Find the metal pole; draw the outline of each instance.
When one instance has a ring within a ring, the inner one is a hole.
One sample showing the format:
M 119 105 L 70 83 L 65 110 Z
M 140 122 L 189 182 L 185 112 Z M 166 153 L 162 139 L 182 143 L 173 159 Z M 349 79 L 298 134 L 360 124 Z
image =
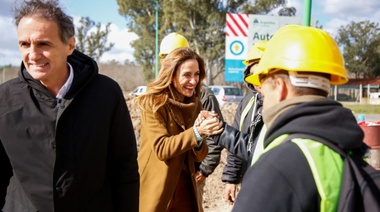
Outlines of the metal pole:
M 367 98 L 369 101 L 370 95 L 370 84 L 367 84 Z
M 303 24 L 305 26 L 310 26 L 311 9 L 312 4 L 312 0 L 305 0 L 304 3 L 304 7 Z
M 155 54 L 156 60 L 155 73 L 155 77 L 159 76 L 158 75 L 158 65 L 159 61 L 158 54 L 158 8 L 159 10 L 158 0 L 156 0 L 156 6 L 155 15 L 156 19 L 155 38 Z

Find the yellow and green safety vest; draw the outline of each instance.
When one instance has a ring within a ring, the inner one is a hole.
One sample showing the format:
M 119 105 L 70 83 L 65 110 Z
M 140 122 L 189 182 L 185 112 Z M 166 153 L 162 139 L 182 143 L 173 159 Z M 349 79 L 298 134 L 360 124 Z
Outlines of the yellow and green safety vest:
M 290 141 L 294 143 L 298 146 L 305 156 L 311 169 L 316 186 L 321 199 L 320 208 L 320 212 L 333 212 L 337 211 L 338 206 L 341 182 L 343 171 L 343 164 L 344 162 L 342 158 L 339 154 L 323 144 L 314 140 L 301 138 L 295 138 Z M 285 134 L 278 137 L 265 148 L 262 154 L 279 145 L 290 135 Z

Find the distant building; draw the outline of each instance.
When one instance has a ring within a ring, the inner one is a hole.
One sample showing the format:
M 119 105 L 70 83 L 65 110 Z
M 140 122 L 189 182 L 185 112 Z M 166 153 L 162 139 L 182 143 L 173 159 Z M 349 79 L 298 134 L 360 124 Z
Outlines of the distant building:
M 338 86 L 332 86 L 330 92 L 330 97 L 331 97 L 337 100 L 337 97 L 341 95 L 341 94 L 348 95 L 353 101 L 362 103 L 375 104 L 380 104 L 380 78 L 373 78 L 369 79 L 349 79 L 348 83 Z

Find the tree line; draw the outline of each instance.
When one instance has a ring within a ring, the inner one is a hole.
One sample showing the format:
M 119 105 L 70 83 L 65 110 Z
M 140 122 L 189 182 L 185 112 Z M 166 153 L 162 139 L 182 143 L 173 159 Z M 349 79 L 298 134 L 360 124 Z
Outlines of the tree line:
M 174 1 L 170 0 L 143 1 L 135 0 L 118 0 L 119 9 L 119 13 L 126 18 L 128 30 L 137 34 L 140 38 L 130 43 L 134 50 L 134 56 L 137 63 L 143 67 L 144 73 L 147 80 L 154 78 L 156 58 L 155 59 L 156 8 L 158 13 L 158 40 L 161 41 L 163 37 L 172 32 L 177 32 L 183 35 L 188 39 L 190 46 L 204 58 L 208 77 L 208 83 L 212 84 L 213 79 L 224 73 L 225 41 L 225 31 L 226 13 L 260 14 L 262 15 L 267 14 L 274 9 L 279 8 L 278 15 L 294 16 L 296 12 L 295 8 L 286 6 L 287 0 L 258 0 L 254 1 L 240 0 L 229 1 L 221 0 L 178 0 Z
M 380 76 L 380 32 L 379 23 L 371 22 L 367 20 L 365 21 L 355 22 L 351 22 L 345 26 L 341 26 L 338 31 L 338 34 L 335 39 L 342 48 L 343 54 L 345 61 L 345 65 L 348 70 L 353 76 L 353 78 L 374 78 Z
M 240 0 L 229 1 L 221 0 L 212 0 L 208 1 L 200 0 L 152 0 L 148 1 L 130 0 L 117 0 L 119 7 L 118 13 L 125 17 L 129 31 L 137 34 L 140 38 L 130 43 L 134 51 L 135 63 L 143 68 L 145 79 L 149 81 L 155 77 L 156 22 L 158 19 L 158 41 L 171 32 L 177 32 L 183 35 L 188 39 L 190 46 L 204 58 L 208 75 L 208 84 L 213 84 L 213 80 L 224 73 L 225 43 L 225 25 L 227 13 L 234 13 L 267 15 L 275 9 L 278 11 L 277 16 L 293 16 L 297 13 L 295 7 L 287 7 L 287 0 L 258 0 L 254 1 Z M 352 22 L 345 26 L 340 26 L 336 40 L 341 47 L 345 59 L 346 67 L 353 78 L 371 78 L 380 76 L 380 29 L 378 23 L 366 21 Z M 114 43 L 107 44 L 110 23 L 107 24 L 105 30 L 101 30 L 100 23 L 97 24 L 88 17 L 81 17 L 81 26 L 77 27 L 77 48 L 97 60 L 101 57 L 103 53 L 112 49 Z M 94 26 L 96 30 L 90 31 Z M 156 18 L 156 12 L 160 15 Z M 324 26 L 316 26 L 322 28 Z

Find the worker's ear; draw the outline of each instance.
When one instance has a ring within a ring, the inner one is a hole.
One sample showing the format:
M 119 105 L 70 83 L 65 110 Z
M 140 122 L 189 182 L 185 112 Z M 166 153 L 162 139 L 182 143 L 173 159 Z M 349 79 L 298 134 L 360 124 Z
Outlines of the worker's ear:
M 277 77 L 275 79 L 276 86 L 276 90 L 277 96 L 276 94 L 277 101 L 282 102 L 280 101 L 286 100 L 289 94 L 289 89 L 287 84 L 283 78 Z

